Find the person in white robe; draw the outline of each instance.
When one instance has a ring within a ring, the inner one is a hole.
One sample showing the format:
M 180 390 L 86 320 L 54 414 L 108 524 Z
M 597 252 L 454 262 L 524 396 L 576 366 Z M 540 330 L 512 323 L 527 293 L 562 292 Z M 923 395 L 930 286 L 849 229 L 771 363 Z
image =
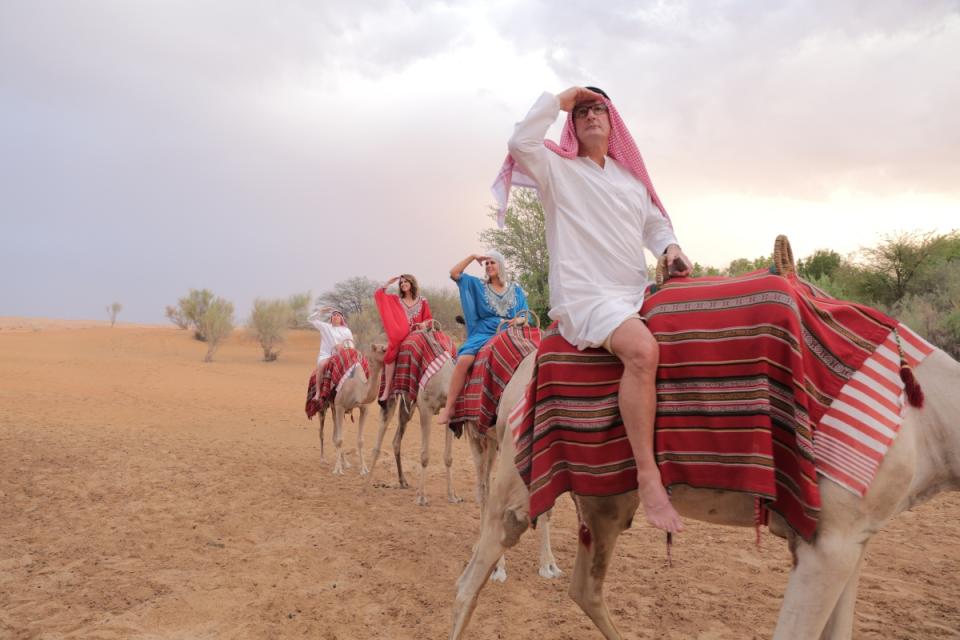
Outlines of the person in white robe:
M 336 347 L 346 342 L 353 342 L 353 333 L 346 324 L 343 313 L 338 310 L 326 306 L 315 308 L 308 317 L 309 322 L 321 333 L 320 349 L 318 354 L 316 371 L 317 381 L 317 391 L 319 395 L 320 380 L 327 362 L 332 355 Z M 329 314 L 329 321 L 322 319 Z
M 668 217 L 657 197 L 636 146 L 605 93 L 591 88 L 573 87 L 557 95 L 544 93 L 516 127 L 508 145 L 510 154 L 493 192 L 508 193 L 510 182 L 536 187 L 544 210 L 549 255 L 550 317 L 557 321 L 561 336 L 579 348 L 604 347 L 625 364 L 619 395 L 620 412 L 637 462 L 639 492 L 648 522 L 671 533 L 683 530 L 682 522 L 670 502 L 654 459 L 653 434 L 656 405 L 655 379 L 659 351 L 656 341 L 638 314 L 648 282 L 645 247 L 655 256 L 666 254 L 673 275 L 688 276 L 691 264 L 680 248 Z M 564 139 L 546 146 L 544 136 L 561 111 L 570 112 Z M 506 190 L 501 186 L 506 175 Z

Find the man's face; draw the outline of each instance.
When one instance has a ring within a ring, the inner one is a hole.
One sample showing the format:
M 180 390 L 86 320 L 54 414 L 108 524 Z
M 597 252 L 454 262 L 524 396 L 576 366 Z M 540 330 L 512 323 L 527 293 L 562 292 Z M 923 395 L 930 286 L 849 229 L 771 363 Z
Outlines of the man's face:
M 591 146 L 601 142 L 605 143 L 609 141 L 610 127 L 609 115 L 606 105 L 600 100 L 576 105 L 573 110 L 573 115 L 576 135 L 579 143 Z

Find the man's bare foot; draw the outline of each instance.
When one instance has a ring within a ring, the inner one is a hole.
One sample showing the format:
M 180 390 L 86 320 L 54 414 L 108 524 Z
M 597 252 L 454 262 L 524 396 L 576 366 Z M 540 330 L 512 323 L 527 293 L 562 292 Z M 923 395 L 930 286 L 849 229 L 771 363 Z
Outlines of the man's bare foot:
M 683 525 L 679 515 L 672 505 L 660 478 L 657 472 L 654 480 L 638 476 L 638 490 L 648 523 L 669 533 L 678 533 L 683 531 Z

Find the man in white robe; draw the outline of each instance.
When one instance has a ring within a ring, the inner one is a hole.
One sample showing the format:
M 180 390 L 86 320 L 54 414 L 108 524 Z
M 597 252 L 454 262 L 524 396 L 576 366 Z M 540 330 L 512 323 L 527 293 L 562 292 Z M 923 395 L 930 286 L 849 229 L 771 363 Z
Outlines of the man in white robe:
M 658 344 L 638 314 L 648 282 L 644 246 L 657 256 L 665 253 L 675 275 L 689 275 L 691 263 L 681 251 L 671 225 L 655 192 L 631 137 L 604 92 L 592 88 L 573 87 L 557 95 L 544 93 L 517 127 L 509 142 L 510 155 L 497 184 L 506 176 L 506 193 L 511 181 L 537 187 L 545 215 L 547 244 L 550 257 L 550 317 L 558 321 L 560 335 L 579 348 L 605 347 L 625 364 L 619 392 L 619 407 L 637 464 L 639 492 L 648 522 L 671 533 L 681 531 L 683 526 L 662 484 L 653 451 L 653 434 L 656 405 L 655 379 L 658 362 Z M 561 111 L 571 112 L 562 144 L 545 147 L 544 136 Z

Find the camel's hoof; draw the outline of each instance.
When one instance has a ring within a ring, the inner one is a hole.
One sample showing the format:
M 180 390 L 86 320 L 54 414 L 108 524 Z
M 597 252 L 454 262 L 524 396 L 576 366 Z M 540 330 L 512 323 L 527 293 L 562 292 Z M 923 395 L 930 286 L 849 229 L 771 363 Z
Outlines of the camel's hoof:
M 491 573 L 490 579 L 491 582 L 503 583 L 507 580 L 507 575 L 505 569 L 498 567 Z
M 428 499 L 423 494 L 418 494 L 415 500 L 415 504 L 418 506 L 428 506 Z
M 332 472 L 333 475 L 337 475 L 341 476 L 345 475 L 343 468 L 337 467 Z
M 361 477 L 366 476 L 368 476 L 370 473 L 369 469 L 365 467 L 362 467 L 360 471 L 360 475 Z
M 448 502 L 454 504 L 458 504 L 463 502 L 463 498 L 460 497 L 454 494 L 449 496 L 448 497 Z
M 539 576 L 546 579 L 554 579 L 560 577 L 563 573 L 555 563 L 551 563 L 539 567 Z

